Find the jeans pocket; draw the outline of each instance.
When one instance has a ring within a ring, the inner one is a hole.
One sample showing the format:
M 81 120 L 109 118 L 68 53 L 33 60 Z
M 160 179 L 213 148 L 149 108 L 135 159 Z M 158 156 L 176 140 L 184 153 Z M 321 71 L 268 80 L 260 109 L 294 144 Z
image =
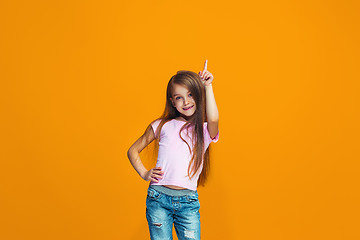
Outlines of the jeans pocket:
M 148 188 L 147 198 L 153 200 L 157 200 L 161 197 L 162 193 L 159 192 L 152 188 Z

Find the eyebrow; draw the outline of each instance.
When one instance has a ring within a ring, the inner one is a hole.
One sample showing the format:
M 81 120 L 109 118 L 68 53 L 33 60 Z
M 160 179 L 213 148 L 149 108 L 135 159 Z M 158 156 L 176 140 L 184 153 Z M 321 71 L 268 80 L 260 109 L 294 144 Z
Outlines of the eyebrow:
M 174 94 L 173 96 L 182 95 L 180 94 Z M 187 93 L 191 93 L 189 90 Z

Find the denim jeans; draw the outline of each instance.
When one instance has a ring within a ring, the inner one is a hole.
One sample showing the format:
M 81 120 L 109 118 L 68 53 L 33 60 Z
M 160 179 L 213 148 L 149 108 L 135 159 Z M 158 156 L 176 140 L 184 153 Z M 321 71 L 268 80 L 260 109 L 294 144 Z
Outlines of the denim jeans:
M 168 195 L 149 186 L 146 202 L 146 216 L 149 226 L 151 240 L 173 240 L 172 231 L 173 223 L 175 228 L 177 236 L 179 240 L 200 239 L 200 215 L 199 211 L 200 205 L 197 191 L 193 191 L 193 193 L 189 195 L 179 196 Z M 180 190 L 172 190 L 175 191 L 182 191 Z

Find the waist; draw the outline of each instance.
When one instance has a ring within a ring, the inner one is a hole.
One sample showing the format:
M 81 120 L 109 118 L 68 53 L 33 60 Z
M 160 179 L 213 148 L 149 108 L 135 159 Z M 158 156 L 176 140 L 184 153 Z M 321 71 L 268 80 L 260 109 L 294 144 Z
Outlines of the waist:
M 180 190 L 168 188 L 164 186 L 160 185 L 150 185 L 149 188 L 152 188 L 164 194 L 171 196 L 179 196 L 192 195 L 196 193 L 198 192 L 193 190 L 187 189 L 182 189 Z

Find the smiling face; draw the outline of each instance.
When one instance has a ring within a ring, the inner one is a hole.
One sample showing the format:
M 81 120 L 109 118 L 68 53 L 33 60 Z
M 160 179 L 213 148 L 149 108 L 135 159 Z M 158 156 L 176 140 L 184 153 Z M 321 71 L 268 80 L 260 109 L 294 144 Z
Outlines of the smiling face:
M 196 109 L 196 105 L 191 92 L 186 88 L 178 84 L 174 84 L 173 87 L 172 96 L 169 100 L 173 103 L 172 104 L 177 110 L 183 118 L 187 119 L 195 113 Z

